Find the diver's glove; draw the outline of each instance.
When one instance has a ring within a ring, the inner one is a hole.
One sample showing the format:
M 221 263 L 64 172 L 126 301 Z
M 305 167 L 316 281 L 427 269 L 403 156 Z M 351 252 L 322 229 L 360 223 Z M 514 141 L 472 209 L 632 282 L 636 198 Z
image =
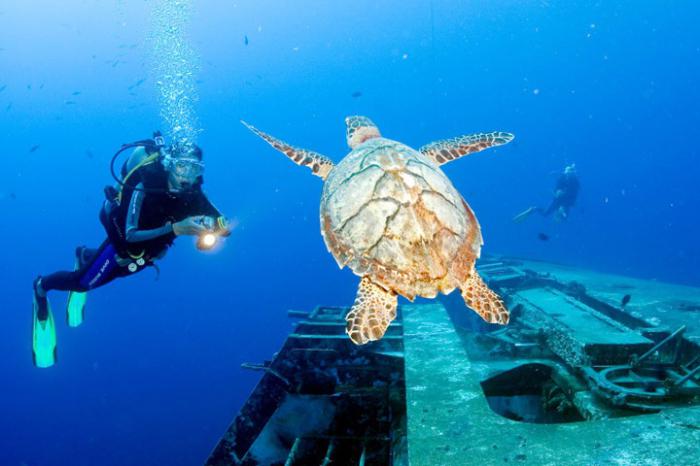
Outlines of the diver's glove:
M 232 225 L 230 221 L 223 216 L 216 217 L 210 216 L 203 216 L 201 220 L 201 224 L 204 225 L 208 232 L 220 237 L 227 237 L 231 235 Z
M 186 235 L 195 236 L 205 233 L 209 230 L 203 221 L 203 216 L 191 216 L 172 224 L 172 228 L 175 235 L 178 236 Z

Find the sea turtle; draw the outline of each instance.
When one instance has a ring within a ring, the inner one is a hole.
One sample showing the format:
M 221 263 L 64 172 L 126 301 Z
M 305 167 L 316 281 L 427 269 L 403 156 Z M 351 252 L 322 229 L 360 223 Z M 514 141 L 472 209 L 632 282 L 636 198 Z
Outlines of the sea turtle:
M 263 132 L 243 121 L 244 125 L 299 165 L 309 167 L 313 174 L 325 180 L 320 207 L 321 231 L 327 247 L 342 269 L 346 265 L 361 278 L 355 302 L 346 317 L 346 332 L 354 343 L 361 344 L 380 339 L 396 315 L 397 294 L 412 300 L 417 296 L 433 298 L 440 292 L 447 294 L 459 287 L 466 304 L 489 323 L 507 324 L 509 313 L 498 295 L 488 288 L 474 268 L 483 243 L 479 225 L 474 213 L 440 168 L 444 164 L 469 154 L 510 142 L 514 136 L 505 132 L 482 133 L 433 142 L 422 147 L 417 151 L 401 143 L 382 137 L 376 125 L 368 117 L 352 116 L 346 118 L 346 136 L 351 152 L 337 165 L 321 154 L 292 146 Z

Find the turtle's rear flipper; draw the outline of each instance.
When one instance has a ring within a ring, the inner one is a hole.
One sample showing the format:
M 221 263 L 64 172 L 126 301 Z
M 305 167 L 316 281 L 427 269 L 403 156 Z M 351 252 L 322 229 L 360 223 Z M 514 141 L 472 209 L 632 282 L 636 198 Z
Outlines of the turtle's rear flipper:
M 433 160 L 436 164 L 441 165 L 466 155 L 481 151 L 488 148 L 501 145 L 508 143 L 514 139 L 514 135 L 510 133 L 497 131 L 495 132 L 474 134 L 462 136 L 450 139 L 435 141 L 428 144 L 420 148 L 419 151 Z
M 477 270 L 473 270 L 470 276 L 461 288 L 461 293 L 466 305 L 478 314 L 487 322 L 505 325 L 509 320 L 509 313 L 503 302 L 497 294 L 488 288 L 476 271 Z
M 396 317 L 397 297 L 395 293 L 387 291 L 374 283 L 367 277 L 363 277 L 360 283 L 355 301 L 346 318 L 347 325 L 346 331 L 353 343 L 360 345 L 382 338 L 392 320 Z
M 307 166 L 312 170 L 313 174 L 320 177 L 325 180 L 328 174 L 333 167 L 333 162 L 327 157 L 316 152 L 294 147 L 270 135 L 259 130 L 241 119 L 241 123 L 257 135 L 269 143 L 274 148 L 283 153 L 298 165 Z

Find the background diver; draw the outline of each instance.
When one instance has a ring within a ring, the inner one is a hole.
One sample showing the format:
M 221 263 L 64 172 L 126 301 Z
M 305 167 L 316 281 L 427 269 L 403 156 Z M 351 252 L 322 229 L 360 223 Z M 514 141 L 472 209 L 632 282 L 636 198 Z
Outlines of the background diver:
M 576 173 L 575 164 L 573 163 L 565 167 L 557 180 L 552 201 L 546 209 L 540 207 L 534 206 L 528 208 L 514 217 L 512 221 L 519 223 L 523 221 L 533 213 L 537 212 L 546 217 L 554 213 L 556 221 L 561 221 L 567 219 L 571 208 L 575 205 L 580 188 L 580 184 Z
M 218 236 L 229 236 L 230 225 L 208 199 L 202 190 L 204 164 L 201 149 L 195 145 L 175 145 L 165 148 L 161 135 L 157 132 L 153 140 L 144 140 L 122 146 L 112 159 L 111 170 L 118 185 L 105 187 L 106 199 L 100 213 L 100 220 L 106 230 L 107 238 L 96 250 L 78 246 L 75 252 L 75 267 L 73 271 L 60 271 L 49 275 L 36 277 L 34 283 L 33 338 L 33 359 L 36 367 L 49 367 L 56 362 L 56 340 L 55 327 L 47 292 L 51 290 L 69 291 L 67 310 L 67 319 L 70 326 L 78 326 L 82 321 L 87 291 L 100 287 L 117 278 L 137 273 L 163 257 L 177 236 L 189 235 L 198 236 L 197 247 L 206 250 L 214 246 Z M 127 161 L 123 164 L 120 177 L 115 175 L 114 164 L 120 153 L 131 148 L 135 148 Z

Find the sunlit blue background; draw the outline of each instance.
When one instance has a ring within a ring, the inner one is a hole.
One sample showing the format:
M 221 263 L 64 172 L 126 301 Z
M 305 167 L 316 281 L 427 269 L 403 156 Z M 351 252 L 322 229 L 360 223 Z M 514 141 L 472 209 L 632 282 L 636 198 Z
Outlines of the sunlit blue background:
M 286 309 L 310 309 L 317 304 L 351 304 L 358 279 L 347 270 L 338 271 L 319 234 L 318 209 L 321 181 L 272 150 L 238 123 L 242 118 L 287 141 L 339 159 L 346 153 L 343 118 L 351 113 L 371 116 L 385 135 L 416 147 L 435 139 L 488 130 L 515 132 L 515 143 L 447 165 L 444 169 L 478 215 L 486 242 L 484 251 L 553 261 L 646 278 L 700 285 L 698 150 L 700 43 L 698 2 L 597 2 L 564 0 L 414 1 L 398 0 L 194 1 L 190 40 L 200 62 L 197 111 L 203 132 L 199 139 L 207 161 L 206 190 L 216 204 L 239 224 L 218 254 L 199 254 L 188 239 L 181 239 L 163 263 L 159 281 L 151 270 L 90 293 L 84 326 L 70 330 L 64 323 L 65 293 L 50 294 L 57 321 L 59 362 L 53 369 L 37 370 L 31 364 L 31 281 L 38 274 L 71 267 L 76 244 L 99 245 L 104 235 L 97 218 L 103 186 L 110 183 L 108 161 L 120 144 L 147 137 L 162 126 L 149 46 L 153 1 L 78 1 L 30 1 L 0 3 L 0 88 L 0 154 L 3 163 L 0 203 L 2 320 L 0 340 L 0 465 L 189 465 L 202 463 L 260 376 L 240 369 L 241 362 L 261 362 L 276 351 L 291 328 Z M 580 201 L 567 224 L 536 218 L 519 226 L 511 222 L 512 216 L 530 204 L 547 204 L 558 171 L 575 161 L 582 183 Z M 548 243 L 536 239 L 540 231 L 550 236 Z

